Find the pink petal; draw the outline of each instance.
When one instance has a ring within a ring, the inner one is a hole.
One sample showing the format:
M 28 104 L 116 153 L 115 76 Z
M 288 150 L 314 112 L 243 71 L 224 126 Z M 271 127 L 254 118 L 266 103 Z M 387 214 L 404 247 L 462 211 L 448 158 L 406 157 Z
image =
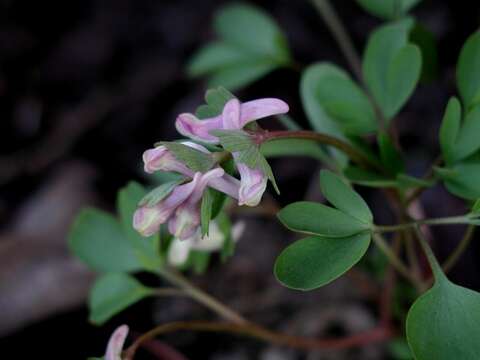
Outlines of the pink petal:
M 121 354 L 129 329 L 127 325 L 122 325 L 115 330 L 109 339 L 105 356 L 105 360 L 121 360 Z
M 240 120 L 240 102 L 235 98 L 228 101 L 225 105 L 222 112 L 223 124 L 223 129 L 230 130 L 241 129 L 242 127 Z
M 193 190 L 191 195 L 188 201 L 190 203 L 197 203 L 202 197 L 205 189 L 213 179 L 221 178 L 225 173 L 223 169 L 219 167 L 211 170 L 203 174 L 199 173 L 195 175 L 200 174 L 199 179 L 194 190 Z
M 283 101 L 279 99 L 273 98 L 264 98 L 243 103 L 241 106 L 241 124 L 240 128 L 243 128 L 247 123 L 263 118 L 274 115 L 287 113 L 289 110 L 288 104 Z
M 233 198 L 238 199 L 238 195 L 239 191 L 240 183 L 237 179 L 228 174 L 224 174 L 223 176 L 218 178 L 214 178 L 209 181 L 209 186 L 215 189 L 228 195 Z
M 149 173 L 153 173 L 156 171 L 162 171 L 175 172 L 180 173 L 187 176 L 191 176 L 193 172 L 181 162 L 177 160 L 175 156 L 164 146 L 160 146 L 155 148 L 151 149 L 145 151 L 143 155 L 144 167 L 145 172 Z
M 256 206 L 258 205 L 266 189 L 267 183 L 267 178 L 263 172 L 259 169 L 251 169 L 246 165 L 241 163 L 237 163 L 236 165 L 241 177 L 241 183 L 239 191 L 239 205 Z
M 188 205 L 188 204 L 179 207 L 176 211 L 174 216 L 169 220 L 168 227 L 170 233 L 181 240 L 185 240 L 193 236 L 198 231 L 200 224 L 200 209 L 199 204 Z
M 142 236 L 150 236 L 159 231 L 160 225 L 166 222 L 172 215 L 178 206 L 187 200 L 191 195 L 195 189 L 197 187 L 201 177 L 201 173 L 196 173 L 192 181 L 188 183 L 178 186 L 163 200 L 154 206 L 153 207 L 143 206 L 136 210 L 133 217 L 133 226 Z
M 220 116 L 208 119 L 203 120 L 197 119 L 193 114 L 185 113 L 178 116 L 176 122 L 176 128 L 179 133 L 183 135 L 192 139 L 204 142 L 211 143 L 218 143 L 218 139 L 214 136 L 209 134 L 210 131 L 216 129 L 222 129 L 222 117 Z

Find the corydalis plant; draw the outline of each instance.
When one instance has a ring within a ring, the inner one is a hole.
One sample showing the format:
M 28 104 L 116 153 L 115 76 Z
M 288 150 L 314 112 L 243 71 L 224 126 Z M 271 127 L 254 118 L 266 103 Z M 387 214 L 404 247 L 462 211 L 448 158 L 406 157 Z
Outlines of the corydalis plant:
M 218 39 L 199 51 L 188 65 L 192 76 L 208 75 L 210 84 L 225 85 L 231 89 L 247 85 L 280 67 L 301 71 L 300 96 L 311 130 L 303 130 L 290 118 L 278 117 L 287 130 L 266 131 L 255 120 L 288 112 L 288 105 L 277 99 L 262 99 L 242 103 L 226 90 L 218 87 L 207 91 L 204 104 L 193 114 L 179 114 L 175 125 L 180 134 L 188 138 L 175 142 L 162 142 L 144 153 L 145 172 L 170 177 L 146 195 L 141 185 L 131 184 L 120 192 L 116 217 L 94 210 L 84 210 L 74 225 L 70 239 L 72 250 L 93 269 L 102 274 L 93 287 L 89 301 L 91 322 L 101 324 L 136 301 L 151 296 L 188 296 L 212 310 L 228 322 L 178 322 L 162 324 L 141 336 L 119 355 L 124 340 L 109 343 L 110 354 L 131 360 L 142 343 L 156 336 L 176 330 L 221 331 L 250 336 L 279 345 L 308 349 L 360 347 L 374 342 L 395 340 L 394 345 L 409 344 L 402 350 L 418 360 L 477 359 L 480 352 L 480 294 L 452 283 L 445 275 L 459 260 L 472 238 L 475 226 L 480 225 L 480 96 L 480 78 L 476 75 L 480 66 L 480 33 L 473 34 L 462 47 L 457 66 L 458 100 L 455 96 L 447 103 L 439 134 L 440 155 L 423 177 L 414 177 L 406 171 L 409 158 L 401 150 L 402 137 L 393 125 L 421 79 L 431 79 L 435 55 L 433 37 L 415 18 L 406 13 L 421 0 L 356 0 L 367 12 L 387 21 L 373 30 L 366 42 L 363 58 L 358 55 L 345 29 L 328 0 L 312 0 L 313 5 L 332 32 L 347 60 L 352 74 L 332 63 L 323 61 L 303 67 L 295 62 L 280 28 L 268 14 L 252 6 L 239 4 L 226 7 L 215 17 L 214 26 Z M 274 272 L 280 283 L 292 289 L 310 291 L 334 281 L 362 260 L 375 265 L 374 288 L 381 288 L 378 325 L 364 332 L 337 338 L 308 338 L 278 333 L 249 321 L 188 281 L 176 270 L 201 272 L 207 268 L 211 251 L 219 251 L 223 260 L 233 253 L 234 243 L 226 199 L 231 197 L 238 205 L 259 206 L 269 179 L 278 193 L 274 175 L 265 157 L 310 156 L 328 167 L 320 172 L 320 190 L 328 203 L 297 201 L 287 205 L 277 213 L 278 219 L 290 230 L 304 237 L 285 248 L 275 261 Z M 451 194 L 466 200 L 464 214 L 444 218 L 422 219 L 412 209 L 421 209 L 420 194 L 440 181 Z M 467 227 L 463 239 L 442 264 L 435 256 L 425 235 L 425 226 L 463 224 Z M 397 224 L 379 225 L 368 205 L 355 189 L 353 185 L 379 189 L 397 216 Z M 173 287 L 150 288 L 137 281 L 130 273 L 147 271 L 160 277 Z M 371 261 L 379 251 L 388 262 Z M 432 274 L 422 266 L 421 256 L 428 260 Z M 406 298 L 405 292 L 412 292 L 415 298 Z

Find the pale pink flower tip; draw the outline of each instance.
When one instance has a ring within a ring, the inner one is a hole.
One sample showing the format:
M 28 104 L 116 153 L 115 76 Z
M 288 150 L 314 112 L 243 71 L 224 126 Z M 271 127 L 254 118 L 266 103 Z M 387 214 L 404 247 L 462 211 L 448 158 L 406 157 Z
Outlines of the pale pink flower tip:
M 105 360 L 121 360 L 121 355 L 125 341 L 129 331 L 129 327 L 126 325 L 122 325 L 115 330 L 109 339 L 105 356 Z

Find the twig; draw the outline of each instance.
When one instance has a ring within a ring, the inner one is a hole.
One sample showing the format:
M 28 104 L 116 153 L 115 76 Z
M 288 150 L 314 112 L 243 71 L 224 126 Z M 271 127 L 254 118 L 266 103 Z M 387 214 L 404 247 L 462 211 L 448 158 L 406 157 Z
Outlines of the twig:
M 387 269 L 384 281 L 384 285 L 382 291 L 379 302 L 379 306 L 380 322 L 384 328 L 390 328 L 391 316 L 391 310 L 392 296 L 394 291 L 396 279 L 395 270 L 392 264 L 390 263 Z M 400 251 L 401 240 L 399 235 L 395 237 L 393 247 L 393 251 L 397 257 Z
M 355 347 L 376 342 L 383 341 L 393 336 L 391 331 L 382 327 L 378 327 L 372 330 L 345 338 L 319 339 L 294 336 L 273 331 L 251 323 L 241 324 L 203 321 L 184 321 L 182 322 L 174 322 L 161 325 L 149 331 L 137 339 L 130 347 L 125 350 L 123 358 L 126 360 L 133 360 L 137 350 L 142 343 L 155 337 L 164 334 L 184 330 L 210 332 L 224 332 L 251 337 L 277 345 L 287 346 L 295 348 L 310 350 L 317 349 L 342 349 Z
M 381 233 L 392 232 L 403 230 L 409 228 L 414 228 L 420 225 L 440 225 L 463 224 L 469 224 L 470 220 L 465 216 L 452 216 L 454 217 L 435 218 L 418 220 L 406 223 L 399 224 L 393 225 L 375 225 L 374 231 Z
M 332 34 L 338 44 L 355 76 L 360 80 L 363 78 L 362 73 L 360 57 L 358 55 L 352 41 L 347 32 L 343 24 L 328 0 L 312 0 L 313 4 Z
M 462 239 L 454 250 L 442 265 L 444 272 L 446 273 L 452 269 L 457 262 L 461 257 L 464 252 L 468 247 L 473 237 L 475 229 L 475 225 L 469 225 L 466 230 Z
M 412 274 L 402 261 L 388 245 L 385 240 L 381 235 L 377 233 L 373 233 L 372 236 L 374 242 L 385 255 L 391 263 L 399 273 L 418 287 L 417 280 Z

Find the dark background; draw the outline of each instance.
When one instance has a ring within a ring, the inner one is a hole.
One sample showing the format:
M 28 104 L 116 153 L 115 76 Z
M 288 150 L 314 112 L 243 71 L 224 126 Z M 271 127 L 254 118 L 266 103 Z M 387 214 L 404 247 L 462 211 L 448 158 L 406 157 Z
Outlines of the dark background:
M 1 359 L 25 359 L 31 356 L 42 359 L 79 359 L 103 353 L 109 334 L 119 324 L 128 323 L 135 335 L 161 322 L 183 319 L 209 319 L 212 314 L 187 300 L 148 300 L 136 305 L 101 328 L 88 325 L 84 300 L 93 275 L 68 254 L 65 237 L 73 216 L 82 206 L 93 205 L 113 210 L 117 190 L 132 179 L 144 181 L 141 169 L 141 153 L 157 140 L 175 138 L 174 121 L 176 114 L 194 109 L 202 100 L 205 83 L 185 78 L 184 65 L 195 50 L 212 38 L 210 22 L 213 12 L 228 1 L 158 0 L 34 1 L 0 0 L 0 339 Z M 375 323 L 375 308 L 345 279 L 309 294 L 296 293 L 281 288 L 274 280 L 271 270 L 276 254 L 293 239 L 273 218 L 238 215 L 248 225 L 235 258 L 225 265 L 215 264 L 206 275 L 193 277 L 200 285 L 257 321 L 281 330 L 312 335 L 348 333 Z M 475 1 L 425 1 L 412 12 L 436 36 L 439 58 L 437 78 L 428 84 L 421 84 L 397 121 L 410 172 L 420 176 L 438 152 L 437 131 L 447 98 L 455 93 L 454 70 L 460 48 L 468 35 L 479 27 L 480 8 Z M 225 335 L 200 335 L 183 333 L 154 343 L 154 352 L 161 353 L 169 343 L 190 359 L 387 359 L 383 346 L 371 346 L 364 350 L 307 355 Z M 303 65 L 326 59 L 346 67 L 345 61 L 321 20 L 308 1 L 271 0 L 255 2 L 274 16 L 287 35 L 294 57 Z M 281 188 L 287 189 L 278 200 L 282 204 L 307 196 L 317 197 L 316 182 L 319 167 L 312 160 L 285 160 L 272 162 Z M 289 70 L 278 70 L 236 94 L 246 100 L 265 96 L 282 98 L 290 104 L 292 117 L 307 127 L 298 93 L 299 73 Z M 380 23 L 357 6 L 353 0 L 332 1 L 348 28 L 358 49 L 362 49 L 370 30 Z M 447 194 L 442 187 L 436 186 L 421 197 L 427 216 L 447 216 L 463 211 L 463 203 Z M 478 242 L 474 242 L 451 275 L 458 284 L 479 289 Z M 443 258 L 461 237 L 461 228 L 449 227 L 435 232 L 438 255 Z M 367 191 L 378 218 L 390 221 L 384 201 Z M 153 358 L 151 353 L 144 352 L 138 357 Z M 182 359 L 179 354 L 163 359 Z

